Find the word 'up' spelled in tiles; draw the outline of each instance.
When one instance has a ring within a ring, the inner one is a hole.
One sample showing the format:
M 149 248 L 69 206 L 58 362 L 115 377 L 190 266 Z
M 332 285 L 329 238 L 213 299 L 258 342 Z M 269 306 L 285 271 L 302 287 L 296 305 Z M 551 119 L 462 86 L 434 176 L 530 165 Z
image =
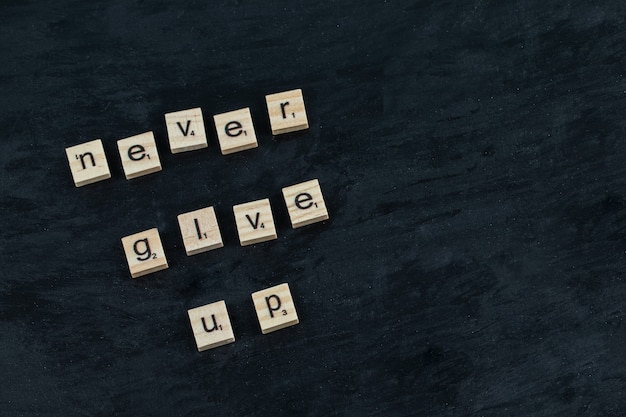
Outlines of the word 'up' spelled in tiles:
M 213 116 L 220 148 L 223 155 L 229 154 L 249 149 L 256 148 L 258 145 L 249 107 L 242 109 L 216 115 Z
M 168 265 L 157 228 L 154 228 L 122 238 L 122 243 L 129 267 L 132 279 L 168 268 Z
M 208 146 L 207 141 L 201 107 L 192 109 L 174 112 L 165 114 L 165 118 L 171 152 L 174 154 L 177 153 L 205 148 Z
M 325 220 L 329 218 L 328 212 L 323 198 L 318 180 L 315 179 L 281 189 L 283 193 L 293 229 Z
M 66 154 L 76 188 L 106 179 L 111 178 L 111 176 L 108 165 L 102 142 L 99 138 L 92 141 L 66 148 Z
M 234 342 L 235 338 L 225 302 L 223 300 L 188 310 L 188 314 L 191 324 L 198 351 L 203 351 L 230 343 Z
M 189 256 L 223 247 L 223 243 L 214 208 L 208 207 L 202 209 L 182 214 L 178 216 L 178 221 L 186 253 Z
M 264 199 L 233 206 L 233 210 L 237 229 L 241 246 L 245 246 L 270 240 L 277 239 L 276 231 L 269 199 Z
M 252 298 L 262 333 L 265 334 L 291 326 L 298 324 L 299 320 L 295 308 L 292 296 L 287 282 L 286 283 L 253 293 Z
M 119 140 L 117 143 L 121 159 L 122 165 L 126 179 L 131 179 L 152 173 L 157 172 L 162 170 L 153 132 L 147 132 L 142 134 Z
M 272 134 L 275 135 L 308 129 L 308 121 L 301 88 L 289 91 L 267 95 L 266 102 L 271 126 Z

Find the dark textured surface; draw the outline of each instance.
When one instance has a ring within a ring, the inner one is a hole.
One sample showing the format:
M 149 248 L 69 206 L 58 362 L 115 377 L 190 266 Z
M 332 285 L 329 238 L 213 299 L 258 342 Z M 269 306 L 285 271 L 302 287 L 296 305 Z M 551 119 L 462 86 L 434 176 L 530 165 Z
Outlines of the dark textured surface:
M 0 377 L 0 416 L 217 416 L 287 415 L 310 416 L 614 416 L 626 414 L 625 296 L 626 200 L 625 129 L 626 8 L 622 2 L 428 2 L 311 2 L 305 0 L 274 2 L 129 2 L 3 2 L 0 8 L 0 178 L 1 184 Z M 223 298 L 229 306 L 237 340 L 234 344 L 198 354 L 185 310 Z M 260 334 L 250 298 L 251 292 L 283 282 L 291 284 L 301 324 L 266 336 Z M 326 222 L 292 231 L 280 193 L 281 187 L 318 177 L 332 217 Z M 215 204 L 226 248 L 186 258 L 176 222 L 177 214 Z M 119 238 L 158 226 L 171 269 L 132 281 Z M 280 239 L 250 247 L 239 247 L 231 205 L 266 197 L 272 201 Z M 308 131 L 271 138 L 263 95 L 292 88 L 303 88 L 311 127 Z M 259 149 L 220 156 L 210 115 L 250 105 L 259 138 Z M 210 136 L 208 149 L 176 155 L 169 154 L 163 114 L 201 105 Z M 128 182 L 123 177 L 115 140 L 154 129 L 164 171 Z M 73 186 L 63 148 L 95 138 L 103 138 L 113 178 L 78 189 Z

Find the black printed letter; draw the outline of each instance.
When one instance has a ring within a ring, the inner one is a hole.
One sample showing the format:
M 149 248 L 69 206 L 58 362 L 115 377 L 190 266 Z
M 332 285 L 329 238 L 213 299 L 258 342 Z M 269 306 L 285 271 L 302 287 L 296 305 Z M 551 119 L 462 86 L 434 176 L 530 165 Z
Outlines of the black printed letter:
M 128 156 L 131 160 L 136 161 L 138 161 L 142 159 L 146 156 L 145 152 L 145 148 L 141 145 L 137 144 L 132 146 L 128 149 Z M 141 153 L 142 154 L 136 157 L 135 155 L 140 154 Z
M 225 133 L 230 137 L 236 137 L 242 134 L 242 124 L 237 121 L 231 121 L 226 124 L 225 129 Z M 236 132 L 232 133 L 231 132 L 235 130 L 237 130 Z
M 148 260 L 150 258 L 151 254 L 150 246 L 149 245 L 148 240 L 149 239 L 145 238 L 136 241 L 133 246 L 133 249 L 136 255 L 138 255 L 137 260 L 142 261 Z M 145 248 L 141 253 L 138 249 L 138 245 L 141 241 L 144 244 Z
M 279 310 L 281 306 L 281 302 L 280 298 L 276 295 L 272 295 L 268 297 L 265 297 L 266 304 L 270 313 L 270 315 L 273 319 L 274 315 L 273 312 Z M 272 307 L 270 301 L 271 299 L 275 299 L 277 305 L 274 307 Z
M 295 197 L 294 201 L 296 206 L 300 209 L 307 209 L 309 208 L 314 204 L 310 202 L 312 199 L 312 196 L 308 193 L 300 193 Z M 308 204 L 301 204 L 308 202 L 309 202 Z
M 259 224 L 259 218 L 260 214 L 258 211 L 256 214 L 255 222 L 253 222 L 249 215 L 246 214 L 246 217 L 249 222 L 253 228 L 254 229 L 256 230 L 258 228 Z M 262 224 L 261 225 L 262 227 Z
M 194 218 L 194 222 L 197 233 L 198 239 L 201 240 L 202 238 L 202 236 L 198 221 L 198 219 L 196 218 Z
M 290 104 L 288 103 L 290 102 L 283 102 L 285 103 L 280 103 L 282 115 L 283 119 L 286 119 L 285 107 Z
M 190 124 L 190 120 L 187 120 L 186 128 L 184 130 L 180 122 L 177 122 L 177 124 L 179 128 L 185 137 L 186 136 L 187 136 L 189 132 Z
M 86 169 L 84 158 L 88 155 L 91 159 L 92 166 L 94 166 L 95 168 L 96 165 L 93 154 L 90 152 L 86 152 L 88 153 L 81 154 L 79 157 L 77 154 L 77 159 L 80 159 L 83 169 Z
M 209 333 L 216 330 L 221 330 L 221 325 L 217 326 L 215 315 L 214 316 L 212 313 L 211 318 L 213 322 L 213 327 L 210 329 L 208 328 L 204 317 L 201 318 L 202 323 L 205 331 L 208 333 Z

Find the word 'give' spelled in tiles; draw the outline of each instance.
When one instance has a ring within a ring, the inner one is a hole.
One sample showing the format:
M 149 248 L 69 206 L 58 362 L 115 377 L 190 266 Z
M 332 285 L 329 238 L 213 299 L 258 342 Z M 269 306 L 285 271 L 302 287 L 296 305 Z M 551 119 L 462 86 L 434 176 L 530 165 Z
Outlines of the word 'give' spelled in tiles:
M 224 246 L 214 207 L 208 207 L 180 214 L 177 218 L 186 255 L 190 256 L 220 248 Z M 277 233 L 273 217 L 270 201 L 267 198 L 233 206 L 233 212 L 241 247 L 277 239 Z M 329 216 L 318 180 L 315 179 L 283 188 L 283 194 L 293 228 L 297 228 L 310 224 L 327 220 Z M 167 268 L 167 263 L 157 229 L 151 229 L 144 232 L 125 237 L 122 240 L 132 278 Z
M 173 154 L 206 148 L 208 144 L 202 110 L 198 107 L 164 114 L 170 149 Z M 101 140 L 98 139 L 69 147 L 65 149 L 75 186 L 79 187 L 111 178 L 106 154 Z M 225 155 L 258 147 L 257 139 L 249 107 L 213 116 L 221 153 Z M 309 126 L 301 88 L 280 93 L 270 94 L 265 97 L 272 134 L 277 135 L 307 129 Z M 118 140 L 118 148 L 126 179 L 131 179 L 162 170 L 153 132 L 149 132 Z

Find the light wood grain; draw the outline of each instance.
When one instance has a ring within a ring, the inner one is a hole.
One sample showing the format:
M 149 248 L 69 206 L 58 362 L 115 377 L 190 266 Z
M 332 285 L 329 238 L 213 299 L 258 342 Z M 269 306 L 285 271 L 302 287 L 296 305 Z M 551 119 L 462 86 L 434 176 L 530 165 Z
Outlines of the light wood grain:
M 170 148 L 172 154 L 205 148 L 208 146 L 202 112 L 201 108 L 194 108 L 192 109 L 184 110 L 165 114 L 165 119 Z
M 273 135 L 277 135 L 296 131 L 308 129 L 309 125 L 301 88 L 293 90 L 267 95 L 266 100 L 267 107 L 272 133 Z
M 110 171 L 102 142 L 99 138 L 85 143 L 66 148 L 65 150 L 75 186 L 78 187 L 97 182 L 111 177 Z
M 222 300 L 203 306 L 188 310 L 188 314 L 198 351 L 203 351 L 234 342 L 235 340 L 234 334 L 225 302 Z
M 208 207 L 182 214 L 177 217 L 186 253 L 189 256 L 219 248 L 223 247 L 223 243 L 215 212 L 214 207 Z
M 258 145 L 249 107 L 213 116 L 220 148 L 223 155 L 229 154 L 249 149 L 256 148 Z
M 162 168 L 153 132 L 152 131 L 119 140 L 117 144 L 124 172 L 126 179 L 131 179 L 163 170 Z
M 265 334 L 291 326 L 298 324 L 299 320 L 288 284 L 284 283 L 279 285 L 256 292 L 252 294 L 252 298 L 254 306 L 259 322 L 262 333 Z
M 245 246 L 270 240 L 277 239 L 276 231 L 269 199 L 263 199 L 234 206 L 233 210 L 241 246 Z
M 322 221 L 327 220 L 329 216 L 319 183 L 317 179 L 308 181 L 291 186 L 283 188 L 282 191 L 289 215 L 292 227 L 295 228 Z
M 157 229 L 155 228 L 121 238 L 132 279 L 168 268 L 168 264 L 165 255 L 159 234 Z

